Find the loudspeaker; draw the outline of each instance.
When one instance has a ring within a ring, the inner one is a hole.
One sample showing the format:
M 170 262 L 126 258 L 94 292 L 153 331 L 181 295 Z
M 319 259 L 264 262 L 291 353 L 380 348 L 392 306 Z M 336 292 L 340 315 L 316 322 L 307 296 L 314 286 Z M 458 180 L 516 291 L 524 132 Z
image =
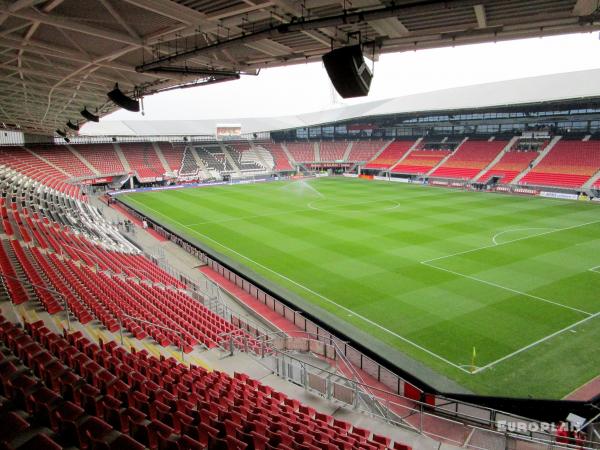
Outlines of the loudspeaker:
M 68 137 L 67 136 L 66 132 L 62 130 L 58 129 L 54 131 L 60 136 L 64 138 Z
M 372 78 L 372 73 L 365 63 L 360 45 L 354 45 L 333 50 L 327 54 L 323 55 L 322 59 L 330 79 L 336 90 L 342 98 L 350 98 L 364 96 L 368 95 Z
M 97 122 L 99 122 L 99 116 L 93 114 L 87 110 L 87 107 L 84 107 L 84 108 L 80 113 L 84 118 L 90 121 Z
M 125 95 L 119 88 L 117 82 L 114 89 L 107 94 L 108 98 L 116 104 L 116 105 L 133 112 L 140 112 L 140 105 L 139 101 Z
M 71 129 L 77 131 L 79 131 L 80 128 L 78 124 L 77 123 L 73 123 L 69 120 L 66 125 Z

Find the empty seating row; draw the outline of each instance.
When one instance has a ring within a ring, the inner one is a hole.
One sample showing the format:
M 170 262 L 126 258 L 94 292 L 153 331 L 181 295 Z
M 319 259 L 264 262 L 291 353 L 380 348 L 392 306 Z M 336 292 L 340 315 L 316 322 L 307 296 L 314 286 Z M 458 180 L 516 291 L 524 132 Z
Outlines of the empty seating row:
M 146 143 L 140 143 L 120 144 L 121 149 L 127 160 L 132 171 L 136 173 L 138 178 L 142 182 L 153 181 L 158 177 L 163 177 L 165 170 L 152 143 L 144 142 Z
M 171 171 L 178 172 L 180 171 L 183 159 L 183 155 L 185 146 L 183 144 L 166 142 L 157 142 L 156 144 L 162 153 Z
M 279 143 L 264 142 L 259 144 L 260 147 L 265 149 L 269 151 L 272 155 L 274 162 L 274 171 L 289 171 L 293 170 L 289 160 L 281 146 L 281 144 Z
M 46 146 L 28 146 L 29 149 L 69 174 L 74 177 L 92 177 L 95 175 L 93 171 L 78 158 L 67 146 L 55 145 L 48 145 Z
M 239 143 L 226 145 L 227 150 L 232 158 L 233 158 L 238 168 L 243 172 L 250 172 L 255 173 L 266 172 L 267 168 L 255 151 L 248 142 L 241 142 Z
M 575 189 L 579 188 L 593 175 L 600 169 L 600 141 L 559 141 L 537 165 L 520 180 L 519 184 L 529 185 L 569 187 Z
M 93 145 L 73 145 L 72 148 L 84 158 L 102 175 L 124 174 L 126 172 L 120 159 L 118 156 L 114 145 L 110 144 L 95 144 Z
M 388 144 L 388 141 L 378 140 L 370 140 L 368 141 L 356 141 L 352 142 L 352 147 L 348 157 L 348 161 L 355 162 L 364 162 L 369 161 L 383 148 Z
M 507 141 L 487 141 L 467 140 L 461 144 L 453 154 L 430 174 L 431 177 L 448 178 L 468 180 L 473 178 L 483 169 L 492 162 L 507 145 Z
M 287 148 L 293 159 L 297 162 L 301 163 L 310 162 L 310 163 L 315 162 L 315 143 L 306 141 L 302 141 L 300 142 L 289 142 L 285 144 Z
M 4 357 L 0 362 L 3 379 L 1 395 L 34 413 L 62 445 L 78 445 L 82 448 L 140 448 L 144 446 L 153 449 L 282 449 L 286 450 L 343 449 L 381 450 L 387 448 L 406 450 L 410 447 L 371 432 L 319 412 L 242 374 L 231 377 L 224 373 L 181 364 L 173 359 L 158 359 L 143 352 L 129 353 L 113 342 L 93 344 L 79 332 L 61 337 L 53 333 L 40 322 L 26 325 L 29 335 L 0 317 L 0 340 L 15 356 Z M 28 366 L 32 372 L 22 371 L 21 364 Z M 114 441 L 123 438 L 130 447 Z
M 399 141 L 394 141 L 388 145 L 382 153 L 376 158 L 368 163 L 364 168 L 381 169 L 388 169 L 399 161 L 408 151 L 414 143 L 413 141 L 401 140 Z
M 507 151 L 497 163 L 483 174 L 477 181 L 486 183 L 493 177 L 498 177 L 501 184 L 509 184 L 520 173 L 528 167 L 539 154 L 537 151 Z
M 345 153 L 349 144 L 349 141 L 322 141 L 318 143 L 319 147 L 320 161 L 332 162 L 341 161 L 344 159 Z
M 447 156 L 451 153 L 449 150 L 413 150 L 400 163 L 393 167 L 391 171 L 395 173 L 408 174 L 424 174 L 428 172 Z

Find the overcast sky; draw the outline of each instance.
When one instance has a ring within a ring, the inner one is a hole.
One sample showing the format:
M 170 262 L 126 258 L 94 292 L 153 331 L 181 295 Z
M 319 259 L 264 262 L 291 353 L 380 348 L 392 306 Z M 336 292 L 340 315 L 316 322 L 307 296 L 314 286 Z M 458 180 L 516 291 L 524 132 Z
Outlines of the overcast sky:
M 374 67 L 374 77 L 368 97 L 343 102 L 349 104 L 467 85 L 555 73 L 600 68 L 600 44 L 598 33 L 532 39 L 382 55 Z M 324 68 L 320 62 L 262 70 L 258 76 L 244 77 L 240 80 L 203 87 L 172 91 L 144 98 L 145 114 L 118 111 L 101 120 L 134 120 L 225 119 L 249 117 L 269 117 L 317 111 L 334 107 L 342 101 L 333 97 L 331 86 Z

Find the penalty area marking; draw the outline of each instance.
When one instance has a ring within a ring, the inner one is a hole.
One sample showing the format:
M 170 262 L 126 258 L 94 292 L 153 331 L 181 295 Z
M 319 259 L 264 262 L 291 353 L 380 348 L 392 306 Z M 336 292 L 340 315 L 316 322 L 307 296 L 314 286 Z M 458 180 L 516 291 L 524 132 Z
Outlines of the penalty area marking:
M 571 330 L 575 327 L 599 316 L 600 312 L 592 313 L 529 294 L 491 282 L 433 265 L 431 262 L 474 252 L 481 250 L 524 240 L 566 230 L 574 229 L 593 224 L 599 223 L 599 220 L 557 229 L 551 229 L 549 231 L 504 242 L 497 244 L 494 239 L 502 232 L 494 236 L 493 240 L 494 244 L 481 247 L 444 256 L 423 261 L 420 263 L 432 268 L 447 272 L 459 276 L 506 290 L 561 307 L 573 310 L 580 313 L 587 315 L 587 317 L 564 328 L 548 335 L 534 342 L 500 358 L 474 370 L 475 371 L 469 373 L 475 374 L 490 368 L 500 363 L 567 331 Z M 589 268 L 588 270 L 593 272 L 600 273 L 600 266 Z M 517 231 L 515 229 L 506 231 Z M 543 228 L 534 228 L 537 229 L 545 229 Z
M 573 328 L 597 317 L 600 316 L 600 312 L 591 315 L 562 329 L 557 331 L 538 340 L 528 345 L 517 350 L 473 371 L 472 373 L 475 374 L 492 367 L 499 363 L 504 361 L 546 341 L 552 338 L 569 330 L 573 331 Z
M 367 323 L 374 326 L 408 344 L 449 365 L 466 373 L 471 373 L 461 365 L 457 364 L 414 342 L 398 334 L 338 303 L 293 280 L 288 277 L 277 272 L 261 264 L 206 235 L 176 220 L 162 212 L 157 210 L 142 203 L 135 199 L 131 198 L 129 199 L 139 204 L 143 207 L 152 211 L 183 227 L 188 229 L 193 233 L 202 237 L 231 252 L 265 270 L 293 284 L 331 304 L 332 304 Z
M 422 261 L 420 263 L 427 263 L 452 257 L 475 252 L 485 249 L 494 247 L 498 247 L 504 245 L 529 239 L 554 233 L 568 230 L 575 229 L 589 225 L 600 223 L 600 220 L 597 220 L 562 228 L 553 229 L 549 231 L 536 234 L 503 242 L 498 244 L 492 244 L 483 246 L 476 248 L 455 253 Z
M 529 227 L 525 228 L 516 228 L 507 230 L 497 233 L 492 237 L 492 241 L 495 245 L 499 245 L 497 241 L 497 238 L 505 234 L 518 231 L 537 230 L 556 230 L 555 228 L 547 227 Z

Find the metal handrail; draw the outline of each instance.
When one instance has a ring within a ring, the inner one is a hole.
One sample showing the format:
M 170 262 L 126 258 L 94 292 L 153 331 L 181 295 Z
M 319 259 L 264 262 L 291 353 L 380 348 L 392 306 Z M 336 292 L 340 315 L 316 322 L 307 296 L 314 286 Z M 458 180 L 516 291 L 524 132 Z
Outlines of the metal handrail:
M 70 315 L 71 311 L 69 307 L 65 295 L 53 289 L 40 285 L 31 282 L 27 280 L 23 280 L 17 277 L 14 277 L 5 273 L 0 273 L 0 277 L 4 278 L 8 278 L 17 281 L 22 284 L 33 287 L 42 289 L 47 291 L 60 297 L 64 306 L 66 312 L 67 320 L 67 330 L 71 331 Z
M 123 313 L 118 317 L 120 332 L 120 342 L 123 346 L 123 333 L 122 316 L 138 322 L 143 323 L 162 329 L 175 333 L 179 336 L 181 345 L 181 355 L 182 361 L 185 361 L 184 354 L 184 333 L 181 331 L 175 330 L 165 326 L 159 325 L 143 319 Z

